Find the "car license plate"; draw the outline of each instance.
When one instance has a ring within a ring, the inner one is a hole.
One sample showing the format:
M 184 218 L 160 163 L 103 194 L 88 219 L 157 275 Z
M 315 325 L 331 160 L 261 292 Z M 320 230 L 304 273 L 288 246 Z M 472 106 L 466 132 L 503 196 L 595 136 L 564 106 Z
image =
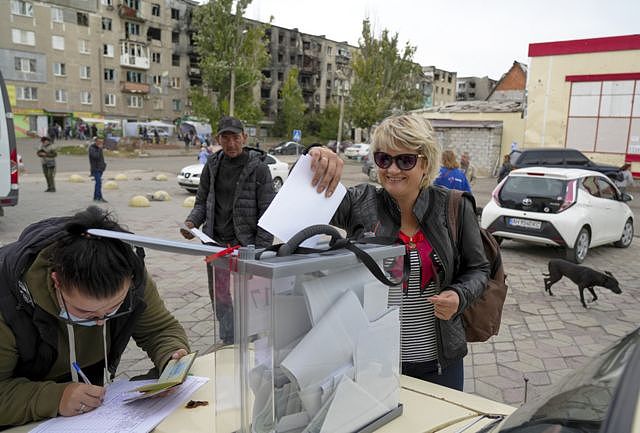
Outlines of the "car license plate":
M 508 225 L 513 226 L 534 229 L 539 230 L 541 227 L 542 222 L 541 221 L 537 221 L 518 218 L 508 218 Z

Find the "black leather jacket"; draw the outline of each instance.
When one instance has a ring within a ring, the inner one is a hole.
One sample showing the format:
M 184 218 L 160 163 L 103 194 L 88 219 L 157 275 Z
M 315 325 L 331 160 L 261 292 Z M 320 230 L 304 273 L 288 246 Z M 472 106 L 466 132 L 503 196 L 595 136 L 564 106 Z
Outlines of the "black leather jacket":
M 472 200 L 469 195 L 462 203 L 460 211 L 460 251 L 456 253 L 449 233 L 446 214 L 449 190 L 434 186 L 422 189 L 413 208 L 414 213 L 426 238 L 443 263 L 443 277 L 439 282 L 439 291 L 447 289 L 456 291 L 460 299 L 458 312 L 449 320 L 436 320 L 438 339 L 438 355 L 440 366 L 445 367 L 452 361 L 464 357 L 467 353 L 467 348 L 461 312 L 482 293 L 489 275 L 489 264 L 485 255 Z M 368 184 L 361 184 L 349 189 L 333 218 L 331 223 L 346 230 L 349 236 L 357 236 L 363 232 L 373 232 L 378 236 L 388 236 L 397 237 L 400 227 L 400 211 L 397 203 L 384 189 L 380 189 Z

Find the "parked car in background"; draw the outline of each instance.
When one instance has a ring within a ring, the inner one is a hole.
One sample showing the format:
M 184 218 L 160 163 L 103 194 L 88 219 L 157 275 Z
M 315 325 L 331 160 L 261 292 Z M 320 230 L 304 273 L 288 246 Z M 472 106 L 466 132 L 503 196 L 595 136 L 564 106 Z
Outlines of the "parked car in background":
M 370 150 L 370 145 L 365 143 L 357 143 L 350 146 L 345 149 L 344 154 L 347 158 L 352 159 L 361 159 L 369 154 Z
M 9 96 L 2 74 L 0 72 L 0 216 L 4 215 L 4 207 L 9 206 L 16 206 L 18 202 L 19 192 L 19 160 L 17 152 L 15 132 Z
M 302 154 L 305 149 L 305 146 L 296 142 L 290 141 L 288 142 L 284 142 L 273 148 L 268 151 L 269 154 L 278 155 L 298 155 Z
M 177 176 L 178 185 L 191 193 L 196 193 L 198 189 L 200 181 L 200 176 L 204 165 L 199 163 L 184 167 Z M 289 170 L 289 165 L 286 163 L 281 161 L 276 157 L 272 155 L 265 155 L 265 162 L 267 163 L 270 170 L 274 188 L 276 192 L 280 189 L 282 185 L 288 176 Z
M 512 171 L 493 191 L 491 201 L 482 209 L 481 226 L 493 234 L 498 240 L 507 239 L 564 247 L 568 260 L 578 263 L 584 261 L 589 248 L 611 243 L 624 249 L 632 243 L 634 228 L 634 214 L 626 203 L 634 198 L 630 195 L 621 193 L 608 177 L 600 173 L 587 170 L 544 167 L 531 167 Z
M 379 182 L 378 177 L 377 167 L 374 162 L 371 154 L 368 154 L 362 158 L 362 172 L 368 177 L 371 182 Z
M 581 152 L 579 150 L 566 148 L 544 148 L 542 149 L 514 150 L 510 153 L 511 164 L 516 168 L 521 168 L 537 166 L 567 168 L 574 168 L 597 171 L 615 180 L 619 180 L 619 167 L 595 163 Z

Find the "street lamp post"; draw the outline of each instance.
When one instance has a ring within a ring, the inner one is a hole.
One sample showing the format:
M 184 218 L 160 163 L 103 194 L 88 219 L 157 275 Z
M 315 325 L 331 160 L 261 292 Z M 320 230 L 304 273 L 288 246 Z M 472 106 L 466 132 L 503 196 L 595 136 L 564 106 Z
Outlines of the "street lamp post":
M 336 143 L 336 154 L 340 154 L 340 149 L 342 137 L 342 133 L 344 116 L 344 101 L 345 95 L 349 90 L 349 81 L 348 76 L 345 75 L 344 72 L 339 70 L 336 74 L 339 82 L 340 83 L 338 88 L 339 92 L 339 118 L 338 131 Z

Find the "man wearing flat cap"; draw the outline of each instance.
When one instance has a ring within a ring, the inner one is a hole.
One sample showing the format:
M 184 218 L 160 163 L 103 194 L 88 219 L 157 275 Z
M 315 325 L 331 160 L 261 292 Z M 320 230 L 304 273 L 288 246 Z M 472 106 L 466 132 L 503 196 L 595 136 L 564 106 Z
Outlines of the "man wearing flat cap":
M 265 161 L 265 153 L 257 149 L 245 147 L 247 137 L 242 122 L 234 117 L 226 116 L 219 119 L 216 140 L 222 149 L 209 157 L 202 171 L 194 208 L 186 219 L 185 226 L 189 228 L 203 226 L 202 231 L 223 246 L 254 245 L 259 248 L 270 246 L 273 241 L 273 235 L 258 227 L 258 221 L 269 205 L 275 195 L 270 171 Z M 234 339 L 232 302 L 230 292 L 230 271 L 214 268 L 209 264 L 207 268 L 210 295 L 219 324 L 219 335 L 225 345 L 233 343 Z M 189 240 L 194 237 L 189 231 L 181 229 L 182 235 Z

